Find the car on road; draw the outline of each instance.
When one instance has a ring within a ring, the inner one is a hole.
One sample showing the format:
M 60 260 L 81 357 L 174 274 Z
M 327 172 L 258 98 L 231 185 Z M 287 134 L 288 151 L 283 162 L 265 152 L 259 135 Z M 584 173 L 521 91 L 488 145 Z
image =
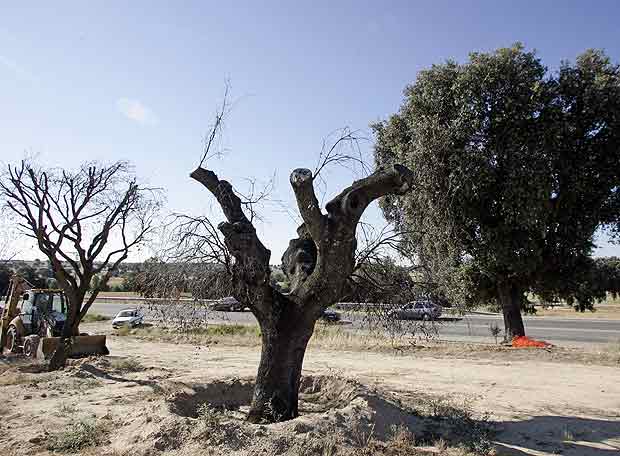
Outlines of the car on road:
M 138 309 L 127 309 L 125 310 L 121 310 L 112 321 L 113 328 L 117 328 L 123 326 L 127 326 L 131 328 L 144 324 L 143 323 L 144 316 L 140 313 Z
M 231 296 L 232 297 L 226 297 L 218 300 L 209 305 L 209 310 L 220 311 L 225 311 L 229 312 L 238 311 L 244 311 L 244 306 L 240 303 L 235 298 Z
M 319 318 L 324 322 L 329 323 L 336 323 L 340 321 L 341 317 L 340 313 L 330 309 L 325 309 L 322 314 Z
M 405 320 L 436 320 L 442 315 L 442 307 L 428 300 L 420 300 L 408 303 L 399 308 L 391 310 L 388 314 L 391 318 Z

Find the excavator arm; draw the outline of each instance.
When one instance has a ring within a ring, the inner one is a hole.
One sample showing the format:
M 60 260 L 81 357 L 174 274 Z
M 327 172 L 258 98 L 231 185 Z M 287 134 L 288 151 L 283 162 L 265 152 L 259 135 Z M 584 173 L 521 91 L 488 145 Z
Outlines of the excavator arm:
M 0 337 L 0 350 L 3 349 L 6 344 L 7 333 L 11 322 L 19 313 L 17 307 L 21 296 L 27 284 L 27 282 L 20 276 L 16 274 L 11 277 L 7 294 L 5 298 L 5 303 L 0 324 L 0 328 L 1 332 Z

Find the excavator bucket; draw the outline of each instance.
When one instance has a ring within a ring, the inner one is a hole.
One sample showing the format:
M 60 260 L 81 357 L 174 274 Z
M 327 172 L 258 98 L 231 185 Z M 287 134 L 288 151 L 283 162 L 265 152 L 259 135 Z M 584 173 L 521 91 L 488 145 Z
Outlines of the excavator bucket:
M 94 355 L 108 355 L 109 351 L 106 345 L 106 335 L 89 335 L 87 336 L 74 336 L 72 339 L 71 352 L 69 357 L 76 357 L 76 358 Z M 60 337 L 47 337 L 42 339 L 41 337 L 37 352 L 37 358 L 44 359 L 48 359 L 52 356 L 58 345 L 61 339 Z

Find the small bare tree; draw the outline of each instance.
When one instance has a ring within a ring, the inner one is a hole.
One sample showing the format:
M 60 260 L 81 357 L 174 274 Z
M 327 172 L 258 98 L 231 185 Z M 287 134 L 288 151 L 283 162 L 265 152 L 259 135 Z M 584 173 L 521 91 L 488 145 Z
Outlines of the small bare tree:
M 6 205 L 16 216 L 21 233 L 33 239 L 42 253 L 48 258 L 59 286 L 64 290 L 67 302 L 67 317 L 62 335 L 63 340 L 50 361 L 50 370 L 64 366 L 69 349 L 71 336 L 79 335 L 79 325 L 100 291 L 106 284 L 120 263 L 128 257 L 130 250 L 143 244 L 154 228 L 154 218 L 160 206 L 157 191 L 139 186 L 126 162 L 117 162 L 110 165 L 87 163 L 75 171 L 39 168 L 30 162 L 23 161 L 17 166 L 9 166 L 7 175 L 0 182 L 0 191 L 6 201 Z M 93 289 L 93 279 L 98 274 L 100 278 Z

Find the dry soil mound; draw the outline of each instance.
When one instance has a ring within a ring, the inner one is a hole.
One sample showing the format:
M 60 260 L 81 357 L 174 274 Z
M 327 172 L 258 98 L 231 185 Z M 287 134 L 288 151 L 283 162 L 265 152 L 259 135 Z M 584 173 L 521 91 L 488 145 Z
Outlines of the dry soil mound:
M 302 449 L 315 449 L 320 455 L 330 439 L 355 446 L 365 439 L 372 437 L 379 440 L 388 438 L 397 426 L 414 429 L 421 422 L 413 414 L 388 395 L 369 388 L 352 380 L 331 376 L 307 376 L 302 379 L 300 390 L 300 417 L 287 422 L 265 425 L 254 425 L 246 422 L 245 417 L 252 397 L 253 379 L 222 379 L 203 384 L 179 383 L 163 402 L 155 403 L 150 407 L 126 417 L 118 439 L 111 438 L 114 448 L 132 448 L 132 454 L 155 454 L 161 451 L 173 454 L 279 455 L 298 455 Z M 207 447 L 213 449 L 214 453 L 204 452 Z

